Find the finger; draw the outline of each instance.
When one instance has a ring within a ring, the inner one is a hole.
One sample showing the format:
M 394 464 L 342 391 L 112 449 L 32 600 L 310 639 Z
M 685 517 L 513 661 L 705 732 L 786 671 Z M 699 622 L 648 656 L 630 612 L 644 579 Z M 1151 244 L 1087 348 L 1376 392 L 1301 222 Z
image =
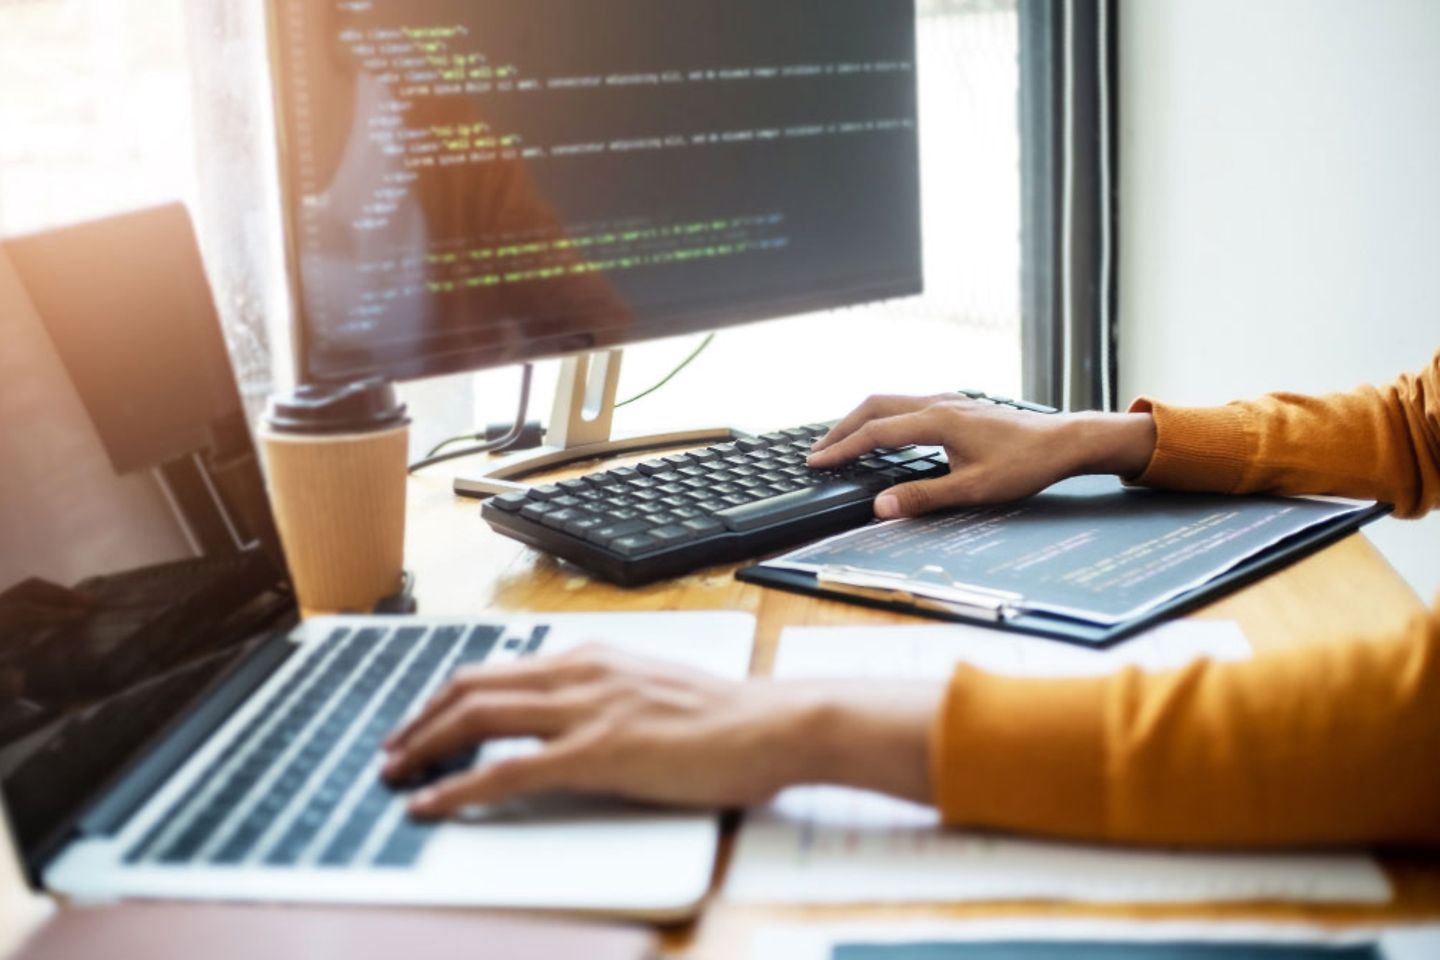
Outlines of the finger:
M 573 665 L 560 657 L 541 657 L 501 664 L 462 668 L 431 698 L 419 712 L 384 740 L 383 747 L 391 751 L 401 749 L 415 732 L 470 693 L 511 690 L 550 691 L 575 681 Z
M 877 495 L 874 505 L 875 515 L 882 519 L 917 516 L 948 507 L 974 504 L 976 500 L 970 476 L 964 471 L 953 472 L 948 475 L 933 479 L 913 481 L 891 487 Z
M 431 764 L 446 759 L 465 749 L 494 738 L 523 736 L 552 737 L 564 730 L 576 710 L 573 699 L 529 692 L 488 692 L 468 695 L 458 700 L 423 726 L 417 729 L 402 747 L 392 753 L 381 773 L 390 782 L 400 781 Z
M 942 442 L 937 421 L 927 409 L 870 421 L 826 449 L 810 454 L 807 463 L 813 467 L 835 466 L 854 459 L 878 447 L 903 446 L 909 444 L 938 444 Z
M 431 818 L 444 817 L 470 805 L 495 805 L 523 795 L 577 787 L 582 785 L 585 761 L 583 750 L 575 743 L 558 742 L 550 745 L 535 753 L 495 762 L 445 779 L 413 795 L 408 806 L 410 813 L 418 817 Z
M 930 403 L 933 398 L 898 396 L 873 396 L 868 398 L 858 407 L 843 418 L 812 446 L 812 451 L 823 450 L 853 433 L 866 423 L 873 420 L 921 410 Z

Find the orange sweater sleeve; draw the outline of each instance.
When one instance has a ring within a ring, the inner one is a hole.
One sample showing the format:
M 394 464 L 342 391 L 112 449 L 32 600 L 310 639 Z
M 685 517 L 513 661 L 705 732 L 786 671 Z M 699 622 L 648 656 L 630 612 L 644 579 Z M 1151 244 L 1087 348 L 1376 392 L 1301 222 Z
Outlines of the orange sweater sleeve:
M 936 801 L 946 821 L 1078 839 L 1177 845 L 1270 846 L 1388 843 L 1440 844 L 1440 619 L 1440 614 L 1417 618 L 1406 636 L 1299 648 L 1241 663 L 1198 662 L 1173 674 L 1143 674 L 1133 669 L 1108 677 L 1054 680 L 999 677 L 961 666 L 952 678 L 932 746 Z
M 1439 351 L 1421 374 L 1403 376 L 1385 388 L 1363 387 L 1351 392 L 1317 397 L 1280 393 L 1216 408 L 1181 408 L 1143 398 L 1132 404 L 1131 412 L 1151 412 L 1156 422 L 1157 448 L 1148 468 L 1135 482 L 1163 488 L 1234 493 L 1327 494 L 1392 503 L 1398 515 L 1413 518 L 1440 504 L 1440 355 Z
M 1072 838 L 1183 845 L 1287 845 L 1397 842 L 1440 844 L 1440 605 L 1428 616 L 1418 617 L 1404 635 L 1285 651 L 1240 664 L 1201 662 L 1175 674 L 1147 675 L 1133 670 L 1105 678 L 1043 680 L 996 677 L 966 666 L 955 671 L 931 740 L 935 800 L 946 821 Z M 1282 394 L 1212 409 L 1184 409 L 1141 399 L 1132 409 L 1153 412 L 1157 426 L 1157 451 L 1139 482 L 1155 486 L 1235 492 L 1326 493 L 1387 501 L 1409 517 L 1440 504 L 1440 357 L 1439 352 L 1427 370 L 1389 385 L 1319 398 Z

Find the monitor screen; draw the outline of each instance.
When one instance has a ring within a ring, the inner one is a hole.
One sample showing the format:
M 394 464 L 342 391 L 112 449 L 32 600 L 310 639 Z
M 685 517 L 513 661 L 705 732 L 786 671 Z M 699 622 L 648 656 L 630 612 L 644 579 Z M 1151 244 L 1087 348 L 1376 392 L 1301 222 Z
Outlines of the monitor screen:
M 270 0 L 290 265 L 297 300 L 301 376 L 337 381 L 376 373 L 402 379 L 598 349 L 639 340 L 916 293 L 922 287 L 914 0 Z

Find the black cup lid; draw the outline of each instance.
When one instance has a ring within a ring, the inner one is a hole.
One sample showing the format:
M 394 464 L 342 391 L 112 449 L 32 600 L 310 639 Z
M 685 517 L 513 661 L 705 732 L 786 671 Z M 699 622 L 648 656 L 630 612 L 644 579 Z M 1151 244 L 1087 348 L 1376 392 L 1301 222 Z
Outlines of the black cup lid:
M 291 394 L 272 397 L 265 417 L 271 428 L 281 433 L 326 434 L 374 431 L 402 425 L 408 422 L 405 405 L 399 402 L 392 382 L 381 377 L 341 384 L 305 384 L 297 387 Z

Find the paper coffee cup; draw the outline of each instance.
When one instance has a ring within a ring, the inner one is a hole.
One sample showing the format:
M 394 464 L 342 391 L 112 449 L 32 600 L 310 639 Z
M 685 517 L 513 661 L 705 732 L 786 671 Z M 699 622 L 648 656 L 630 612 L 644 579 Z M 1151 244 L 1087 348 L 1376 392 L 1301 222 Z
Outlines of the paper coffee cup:
M 301 607 L 307 612 L 369 612 L 381 598 L 400 592 L 403 580 L 408 419 L 394 397 L 393 386 L 381 380 L 338 386 L 303 386 L 291 396 L 273 399 L 260 433 L 267 469 L 267 484 L 286 559 Z

